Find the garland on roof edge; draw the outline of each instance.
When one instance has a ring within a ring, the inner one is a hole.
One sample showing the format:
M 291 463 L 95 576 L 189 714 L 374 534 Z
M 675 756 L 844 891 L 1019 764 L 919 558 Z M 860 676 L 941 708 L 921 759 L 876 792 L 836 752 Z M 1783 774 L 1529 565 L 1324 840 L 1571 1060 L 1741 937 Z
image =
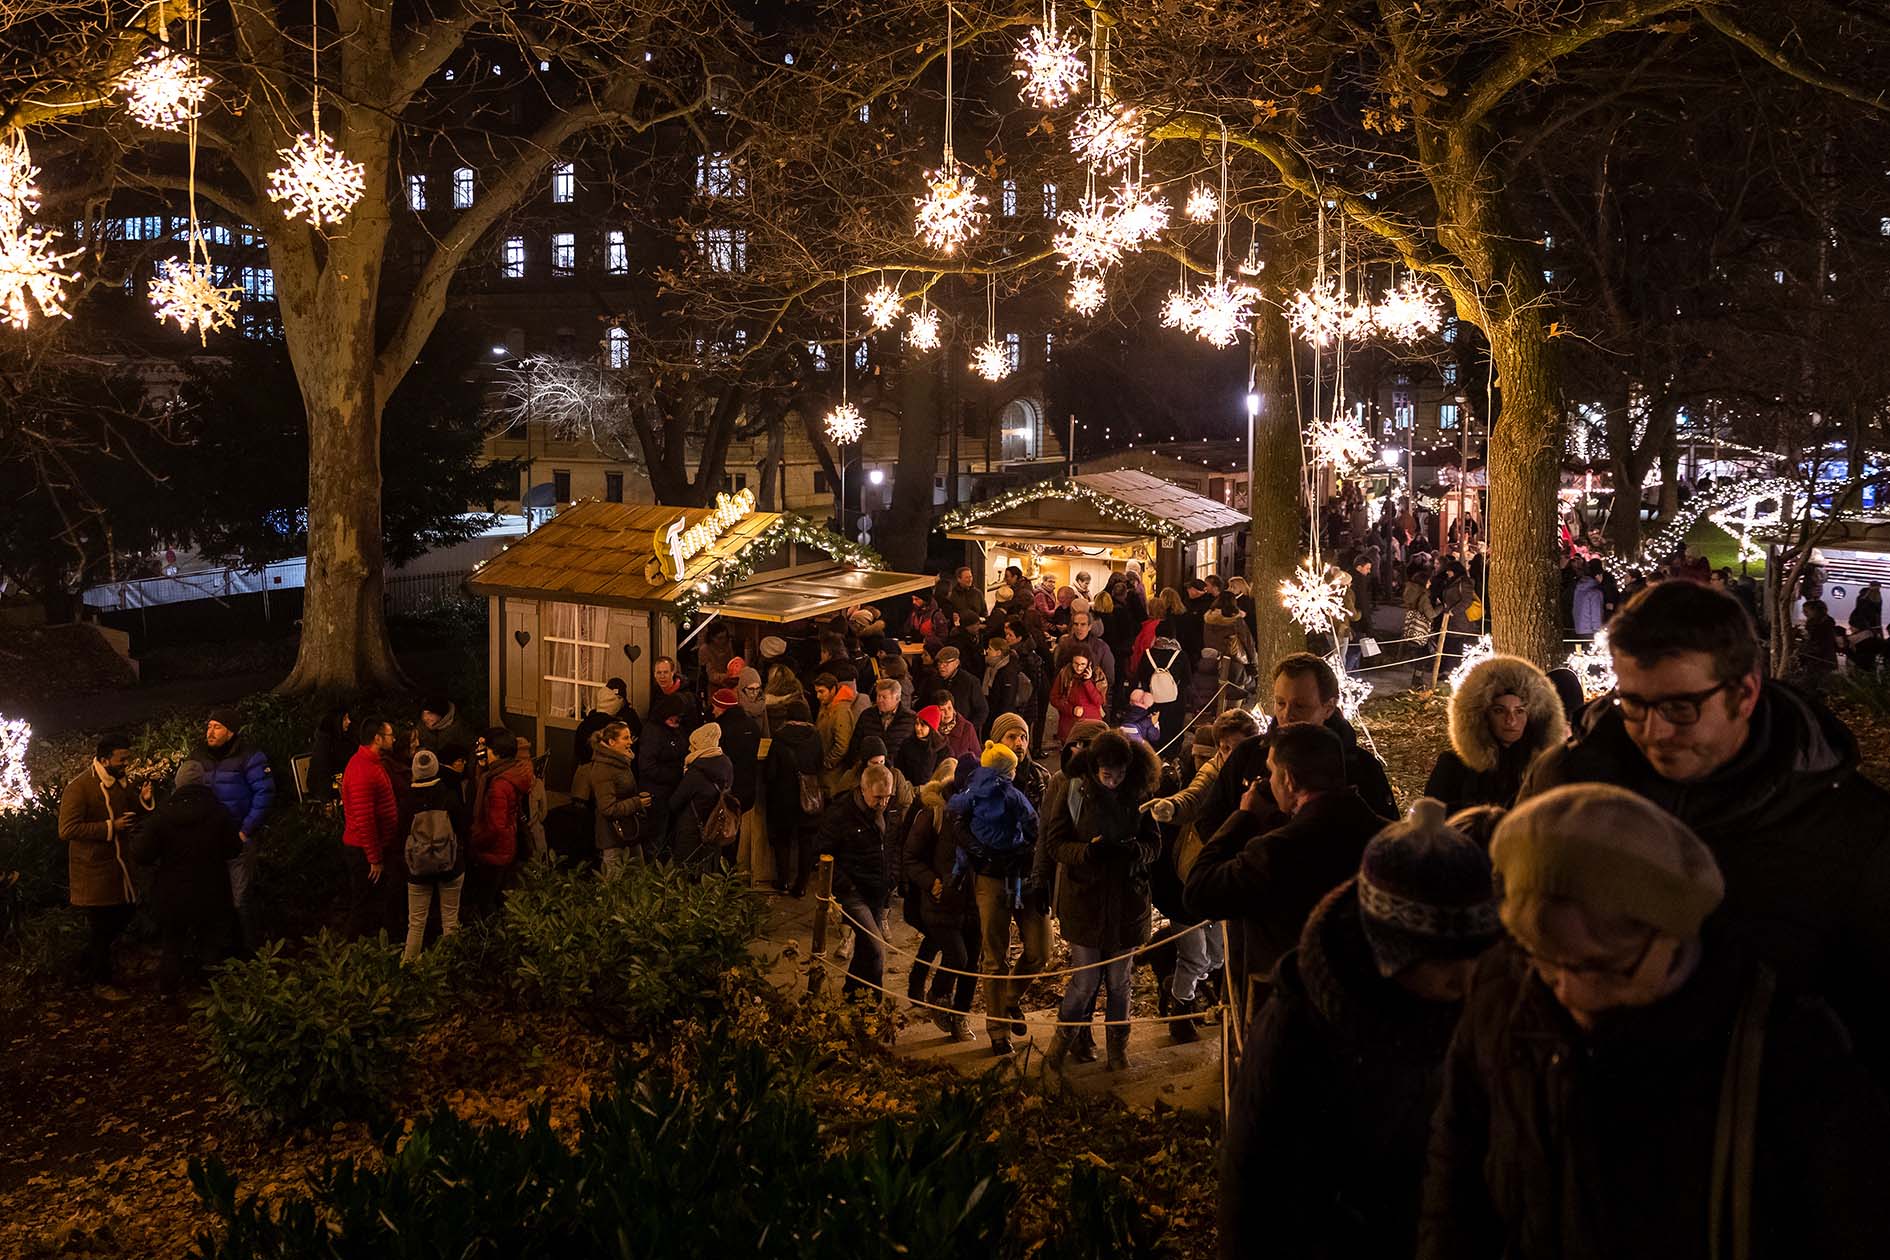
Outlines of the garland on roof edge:
M 737 553 L 726 561 L 702 585 L 690 584 L 675 600 L 678 617 L 687 622 L 701 604 L 721 602 L 733 588 L 756 574 L 760 564 L 789 542 L 814 546 L 839 562 L 863 569 L 882 570 L 886 567 L 884 558 L 874 549 L 852 541 L 796 515 L 785 514 L 758 534 Z
M 1144 533 L 1176 543 L 1187 541 L 1187 531 L 1173 522 L 1099 492 L 1081 483 L 1065 479 L 1054 479 L 1009 489 L 989 499 L 955 509 L 941 516 L 940 527 L 948 530 L 973 524 L 997 513 L 1024 506 L 1051 497 L 1076 499 L 1094 508 L 1106 519 L 1128 525 Z

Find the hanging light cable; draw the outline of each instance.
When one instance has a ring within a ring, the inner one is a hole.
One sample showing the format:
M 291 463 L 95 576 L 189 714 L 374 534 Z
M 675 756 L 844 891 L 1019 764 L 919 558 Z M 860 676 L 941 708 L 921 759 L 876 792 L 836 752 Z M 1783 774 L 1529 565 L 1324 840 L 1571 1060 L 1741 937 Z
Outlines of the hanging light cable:
M 319 45 L 320 39 L 318 0 L 311 0 L 311 132 L 300 135 L 292 145 L 277 151 L 284 164 L 269 173 L 268 197 L 274 202 L 288 202 L 284 217 L 305 219 L 313 227 L 336 223 L 347 216 L 365 191 L 363 164 L 347 159 L 321 131 L 320 111 Z
M 841 335 L 839 362 L 842 401 L 825 416 L 824 425 L 828 437 L 838 445 L 859 441 L 864 432 L 865 420 L 861 412 L 848 401 L 849 342 L 847 329 L 848 299 L 847 282 L 844 274 L 841 278 Z
M 159 322 L 175 322 L 183 332 L 195 327 L 201 345 L 207 344 L 207 333 L 233 326 L 239 304 L 239 288 L 217 284 L 209 251 L 200 226 L 195 198 L 195 173 L 198 150 L 198 117 L 193 111 L 186 120 L 187 160 L 187 191 L 189 220 L 186 259 L 171 258 L 163 264 L 162 273 L 149 286 L 148 296 Z M 185 27 L 187 44 L 193 55 L 201 51 L 201 7 Z
M 962 166 L 955 157 L 954 140 L 953 76 L 954 10 L 947 0 L 947 35 L 945 47 L 944 134 L 941 167 L 927 174 L 927 194 L 917 199 L 916 234 L 931 248 L 950 257 L 982 231 L 986 199 L 977 192 L 975 176 L 969 167 Z

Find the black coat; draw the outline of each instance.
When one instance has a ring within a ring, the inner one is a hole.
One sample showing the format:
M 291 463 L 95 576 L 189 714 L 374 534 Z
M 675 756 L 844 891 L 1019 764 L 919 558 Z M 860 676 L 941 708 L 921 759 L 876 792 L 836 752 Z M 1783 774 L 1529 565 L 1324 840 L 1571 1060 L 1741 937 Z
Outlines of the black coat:
M 981 739 L 988 728 L 988 708 L 982 685 L 982 670 L 974 671 L 961 661 L 959 668 L 949 680 L 940 680 L 936 686 L 952 693 L 956 714 L 962 719 L 969 720 Z M 928 696 L 923 698 L 926 704 L 931 703 Z
M 1017 700 L 1018 682 L 1022 672 L 1018 659 L 1014 655 L 1009 657 L 991 674 L 989 684 L 985 689 L 985 696 L 987 715 L 992 717 L 1009 712 L 1029 720 L 1033 714 L 1025 711 L 1026 707 L 1034 709 L 1034 693 L 1032 706 L 1021 706 Z M 980 733 L 989 730 L 985 724 L 979 724 Z
M 699 757 L 689 765 L 676 789 L 669 797 L 668 808 L 671 851 L 676 861 L 686 865 L 713 863 L 720 855 L 706 847 L 702 840 L 702 827 L 716 807 L 722 792 L 733 792 L 734 768 L 727 754 Z
M 1757 968 L 1710 932 L 1700 968 L 1678 992 L 1653 1005 L 1616 1011 L 1590 1035 L 1581 1033 L 1517 950 L 1503 949 L 1484 962 L 1448 1056 L 1425 1186 L 1418 1257 L 1429 1260 L 1707 1260 L 1710 1189 L 1723 1071 L 1738 1014 Z M 1844 1032 L 1824 1004 L 1782 987 L 1773 999 L 1762 1049 L 1753 1198 L 1753 1259 L 1880 1257 L 1890 1236 L 1890 1105 L 1851 1052 Z
M 895 823 L 867 809 L 858 790 L 849 790 L 828 805 L 819 822 L 816 841 L 818 851 L 834 857 L 834 886 L 836 895 L 856 890 L 873 908 L 882 910 L 888 905 L 900 858 L 890 834 Z
M 943 784 L 927 784 L 914 802 L 905 834 L 902 871 L 904 882 L 917 889 L 922 926 L 927 933 L 943 933 L 962 928 L 966 914 L 976 915 L 972 876 L 967 867 L 961 875 L 955 875 L 959 821 L 944 808 L 946 796 Z M 935 897 L 931 890 L 935 881 L 941 886 Z
M 646 726 L 642 741 L 636 748 L 636 777 L 643 790 L 652 793 L 654 807 L 666 810 L 671 796 L 683 777 L 683 761 L 687 751 L 688 735 L 686 725 L 673 730 L 664 722 L 649 722 Z
M 1472 806 L 1490 804 L 1507 808 L 1514 803 L 1530 760 L 1530 748 L 1520 742 L 1498 753 L 1498 763 L 1488 771 L 1472 771 L 1454 751 L 1447 749 L 1440 754 L 1424 789 L 1424 795 L 1444 802 L 1447 814 Z
M 1107 958 L 1148 942 L 1152 926 L 1149 869 L 1160 848 L 1155 820 L 1138 807 L 1157 793 L 1161 767 L 1152 750 L 1137 741 L 1133 746 L 1138 756 L 1123 784 L 1112 791 L 1099 784 L 1081 752 L 1068 758 L 1067 777 L 1060 775 L 1054 780 L 1041 817 L 1041 846 L 1061 869 L 1056 900 L 1059 933 L 1067 942 L 1097 949 Z
M 1267 778 L 1267 756 L 1270 745 L 1270 731 L 1244 740 L 1230 754 L 1222 772 L 1205 801 L 1195 824 L 1200 835 L 1212 836 L 1240 806 L 1240 801 L 1250 783 Z M 1399 818 L 1399 811 L 1382 763 L 1359 743 L 1355 729 L 1336 711 L 1323 725 L 1340 739 L 1344 755 L 1347 780 L 1371 811 L 1388 820 Z
M 819 777 L 822 751 L 818 734 L 811 722 L 779 720 L 774 722 L 769 755 L 763 764 L 766 787 L 767 818 L 771 839 L 779 843 L 812 820 L 800 807 L 800 777 L 803 773 Z
M 1220 1246 L 1226 1260 L 1272 1254 L 1303 1260 L 1377 1260 L 1412 1256 L 1432 1118 L 1441 1087 L 1443 1065 L 1462 1004 L 1422 1000 L 1378 973 L 1360 922 L 1356 886 L 1349 880 L 1317 907 L 1294 950 L 1279 960 L 1271 996 L 1248 1033 L 1232 1097 L 1221 1161 Z
M 914 737 L 915 717 L 913 710 L 901 703 L 891 715 L 883 714 L 873 702 L 856 717 L 843 764 L 851 767 L 863 764 L 864 758 L 861 749 L 862 741 L 869 736 L 877 737 L 884 743 L 888 757 L 888 766 L 896 766 L 898 758 L 906 743 Z
M 1356 874 L 1366 843 L 1390 821 L 1375 814 L 1352 788 L 1317 795 L 1287 820 L 1265 831 L 1268 818 L 1238 810 L 1204 847 L 1187 876 L 1185 896 L 1189 914 L 1196 919 L 1227 919 L 1233 956 L 1228 959 L 1229 973 L 1240 981 L 1269 974 L 1281 956 L 1296 945 L 1313 910 L 1330 891 Z
M 754 718 L 738 708 L 721 713 L 715 720 L 721 731 L 720 746 L 733 764 L 733 791 L 745 810 L 753 808 L 758 799 L 761 730 Z
M 1748 745 L 1726 766 L 1701 782 L 1675 783 L 1659 777 L 1628 737 L 1617 709 L 1604 703 L 1588 707 L 1570 744 L 1546 751 L 1530 768 L 1521 799 L 1569 782 L 1605 781 L 1631 789 L 1687 822 L 1711 849 L 1723 873 L 1727 897 L 1715 916 L 1786 979 L 1825 997 L 1858 1040 L 1860 1054 L 1882 1084 L 1890 1085 L 1890 899 L 1890 794 L 1857 773 L 1857 746 L 1849 731 L 1825 707 L 1780 684 L 1767 682 L 1754 713 Z
M 930 780 L 938 765 L 948 754 L 945 741 L 935 732 L 922 741 L 915 736 L 909 736 L 891 760 L 892 767 L 916 788 Z
M 135 862 L 155 867 L 150 893 L 154 914 L 162 927 L 185 927 L 194 923 L 221 924 L 233 912 L 227 861 L 242 854 L 237 823 L 206 785 L 191 785 L 180 788 L 133 831 L 129 849 Z

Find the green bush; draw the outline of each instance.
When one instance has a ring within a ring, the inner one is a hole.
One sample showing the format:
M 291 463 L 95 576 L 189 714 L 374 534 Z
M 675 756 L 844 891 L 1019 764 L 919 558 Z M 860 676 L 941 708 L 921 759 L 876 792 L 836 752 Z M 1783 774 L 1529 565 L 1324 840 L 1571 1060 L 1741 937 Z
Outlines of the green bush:
M 44 783 L 24 806 L 12 812 L 0 812 L 0 872 L 15 871 L 20 877 L 9 898 L 14 912 L 22 914 L 66 903 L 68 892 L 68 848 L 58 835 L 59 787 Z
M 22 917 L 0 941 L 0 1015 L 10 1016 L 25 1010 L 46 983 L 69 977 L 88 929 L 81 910 L 60 904 Z
M 581 869 L 536 865 L 505 903 L 504 928 L 515 963 L 514 988 L 529 1006 L 579 1015 L 618 1031 L 648 1028 L 715 1010 L 732 974 L 752 977 L 756 968 L 747 946 L 759 934 L 765 913 L 761 902 L 735 878 L 697 878 L 676 868 L 640 865 L 609 882 Z
M 1826 682 L 1826 697 L 1837 707 L 1853 706 L 1879 721 L 1890 721 L 1890 672 L 1854 669 L 1848 672 L 1831 676 Z
M 883 1119 L 832 1147 L 800 1085 L 800 1068 L 783 1068 L 762 1045 L 730 1042 L 717 1027 L 685 1078 L 648 1066 L 623 1068 L 615 1089 L 589 1103 L 568 1146 L 551 1127 L 546 1108 L 534 1109 L 525 1129 L 464 1122 L 442 1108 L 403 1141 L 389 1137 L 382 1161 L 336 1160 L 312 1180 L 312 1192 L 269 1207 L 238 1193 L 236 1180 L 216 1162 L 191 1165 L 193 1184 L 222 1227 L 199 1237 L 196 1254 L 204 1260 L 471 1255 L 568 1258 L 654 1256 L 675 1260 L 743 1255 L 761 1260 L 901 1256 L 930 1260 L 985 1260 L 1022 1253 L 1004 1237 L 1017 1190 L 1002 1176 L 1003 1144 L 983 1140 L 989 1085 L 953 1083 L 909 1119 Z
M 398 949 L 380 941 L 343 941 L 324 931 L 305 953 L 290 957 L 279 942 L 265 946 L 253 958 L 226 963 L 213 977 L 208 995 L 198 1003 L 199 1021 L 211 1062 L 222 1073 L 232 1097 L 272 1118 L 289 1123 L 319 1122 L 371 1109 L 390 1095 L 412 1042 L 429 1015 L 433 990 L 429 973 L 400 966 Z
M 347 884 L 339 813 L 326 806 L 311 804 L 275 809 L 257 841 L 255 886 L 252 895 L 259 899 L 262 929 L 270 938 L 307 936 L 329 921 L 331 909 Z

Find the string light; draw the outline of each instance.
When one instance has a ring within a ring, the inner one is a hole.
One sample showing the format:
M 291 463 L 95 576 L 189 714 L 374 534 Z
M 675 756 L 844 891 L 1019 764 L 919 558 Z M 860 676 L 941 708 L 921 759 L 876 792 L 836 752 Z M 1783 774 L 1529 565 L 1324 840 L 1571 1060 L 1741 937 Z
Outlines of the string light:
M 934 310 L 923 308 L 910 317 L 904 339 L 906 344 L 916 350 L 928 351 L 937 350 L 942 343 L 942 329 L 939 313 Z
M 31 724 L 23 719 L 0 718 L 0 812 L 13 812 L 25 808 L 34 798 L 27 767 L 27 755 L 31 737 Z
M 1293 620 L 1309 632 L 1328 633 L 1344 616 L 1344 584 L 1334 573 L 1316 571 L 1308 564 L 1302 562 L 1293 578 L 1280 582 L 1280 591 L 1283 605 Z
M 1202 340 L 1218 348 L 1224 348 L 1234 343 L 1240 331 L 1248 325 L 1252 317 L 1252 308 L 1259 298 L 1259 291 L 1250 286 L 1224 279 L 1210 285 L 1204 284 L 1192 301 L 1193 330 Z
M 892 326 L 897 320 L 902 304 L 900 295 L 896 289 L 882 283 L 867 294 L 863 302 L 864 313 L 873 328 L 883 330 Z
M 1076 96 L 1087 80 L 1088 71 L 1078 39 L 1059 32 L 1054 4 L 1043 26 L 1034 27 L 1019 44 L 1013 75 L 1024 81 L 1020 94 L 1042 108 L 1053 109 L 1063 106 Z
M 1161 313 L 1160 321 L 1163 326 L 1193 331 L 1195 326 L 1195 306 L 1193 296 L 1185 284 L 1167 294 Z
M 39 209 L 38 168 L 33 166 L 24 133 L 17 130 L 0 142 L 0 320 L 21 331 L 29 325 L 35 310 L 47 317 L 70 317 L 65 305 L 66 287 L 79 279 L 78 274 L 64 271 L 63 266 L 82 252 L 80 248 L 61 253 L 55 248 L 63 233 L 26 220 Z
M 992 340 L 987 340 L 975 348 L 971 357 L 971 369 L 984 379 L 993 382 L 1000 381 L 1011 373 L 1010 356 L 1003 346 Z
M 1453 694 L 1460 689 L 1467 679 L 1470 672 L 1478 663 L 1494 654 L 1492 636 L 1485 634 L 1480 636 L 1463 651 L 1460 661 L 1451 671 L 1447 680 L 1448 687 Z
M 927 173 L 927 194 L 917 199 L 916 234 L 934 251 L 950 256 L 980 232 L 987 217 L 983 208 L 987 203 L 986 198 L 977 192 L 975 178 L 969 169 L 953 160 L 939 169 Z
M 874 549 L 854 542 L 793 514 L 781 514 L 720 563 L 719 567 L 693 585 L 685 587 L 675 595 L 675 606 L 680 620 L 689 621 L 698 605 L 722 602 L 731 590 L 755 575 L 777 550 L 789 543 L 816 547 L 843 565 L 860 570 L 882 570 L 886 561 Z
M 1212 188 L 1204 184 L 1197 184 L 1191 190 L 1185 206 L 1185 215 L 1189 220 L 1198 224 L 1212 223 L 1217 217 L 1220 205 L 1218 196 Z
M 1329 418 L 1323 417 L 1312 422 L 1307 431 L 1307 442 L 1310 458 L 1315 462 L 1323 463 L 1342 473 L 1349 472 L 1370 462 L 1375 453 L 1371 437 L 1361 422 L 1353 416 L 1341 415 Z
M 1617 684 L 1605 627 L 1594 636 L 1592 643 L 1579 646 L 1567 659 L 1566 664 L 1576 675 L 1581 685 L 1585 699 L 1592 700 L 1613 690 Z
M 1186 542 L 1187 534 L 1183 526 L 1101 492 L 1082 482 L 1064 478 L 1056 478 L 1011 488 L 989 498 L 945 513 L 939 519 L 938 529 L 952 530 L 965 528 L 989 517 L 1046 499 L 1056 499 L 1086 504 L 1107 520 L 1127 526 L 1139 534 L 1171 543 Z
M 858 408 L 849 402 L 842 401 L 827 414 L 824 421 L 825 430 L 830 440 L 841 445 L 859 441 L 865 430 L 866 424 L 864 416 Z
M 219 286 L 213 279 L 211 266 L 206 262 L 171 258 L 161 265 L 160 275 L 148 286 L 149 299 L 160 322 L 175 322 L 181 331 L 197 330 L 201 340 L 210 332 L 233 327 L 239 306 L 240 288 Z
M 1071 280 L 1067 302 L 1070 309 L 1085 318 L 1092 316 L 1100 310 L 1106 300 L 1106 289 L 1103 277 L 1095 272 L 1079 271 Z
M 1316 283 L 1309 289 L 1297 291 L 1285 310 L 1289 324 L 1302 339 L 1316 346 L 1323 347 L 1342 337 L 1352 337 L 1370 330 L 1372 308 L 1368 304 L 1348 305 L 1341 295 L 1336 280 L 1328 279 Z
M 1372 324 L 1387 336 L 1397 341 L 1410 342 L 1439 331 L 1443 325 L 1443 312 L 1439 296 L 1435 288 L 1415 275 L 1406 275 L 1372 310 Z
M 1071 145 L 1076 156 L 1097 172 L 1108 173 L 1125 168 L 1139 143 L 1139 111 L 1132 107 L 1096 105 L 1081 111 L 1071 129 Z
M 152 50 L 115 80 L 115 86 L 126 95 L 126 109 L 140 124 L 157 129 L 176 131 L 198 116 L 213 78 L 197 74 L 199 66 L 195 58 L 162 46 Z

